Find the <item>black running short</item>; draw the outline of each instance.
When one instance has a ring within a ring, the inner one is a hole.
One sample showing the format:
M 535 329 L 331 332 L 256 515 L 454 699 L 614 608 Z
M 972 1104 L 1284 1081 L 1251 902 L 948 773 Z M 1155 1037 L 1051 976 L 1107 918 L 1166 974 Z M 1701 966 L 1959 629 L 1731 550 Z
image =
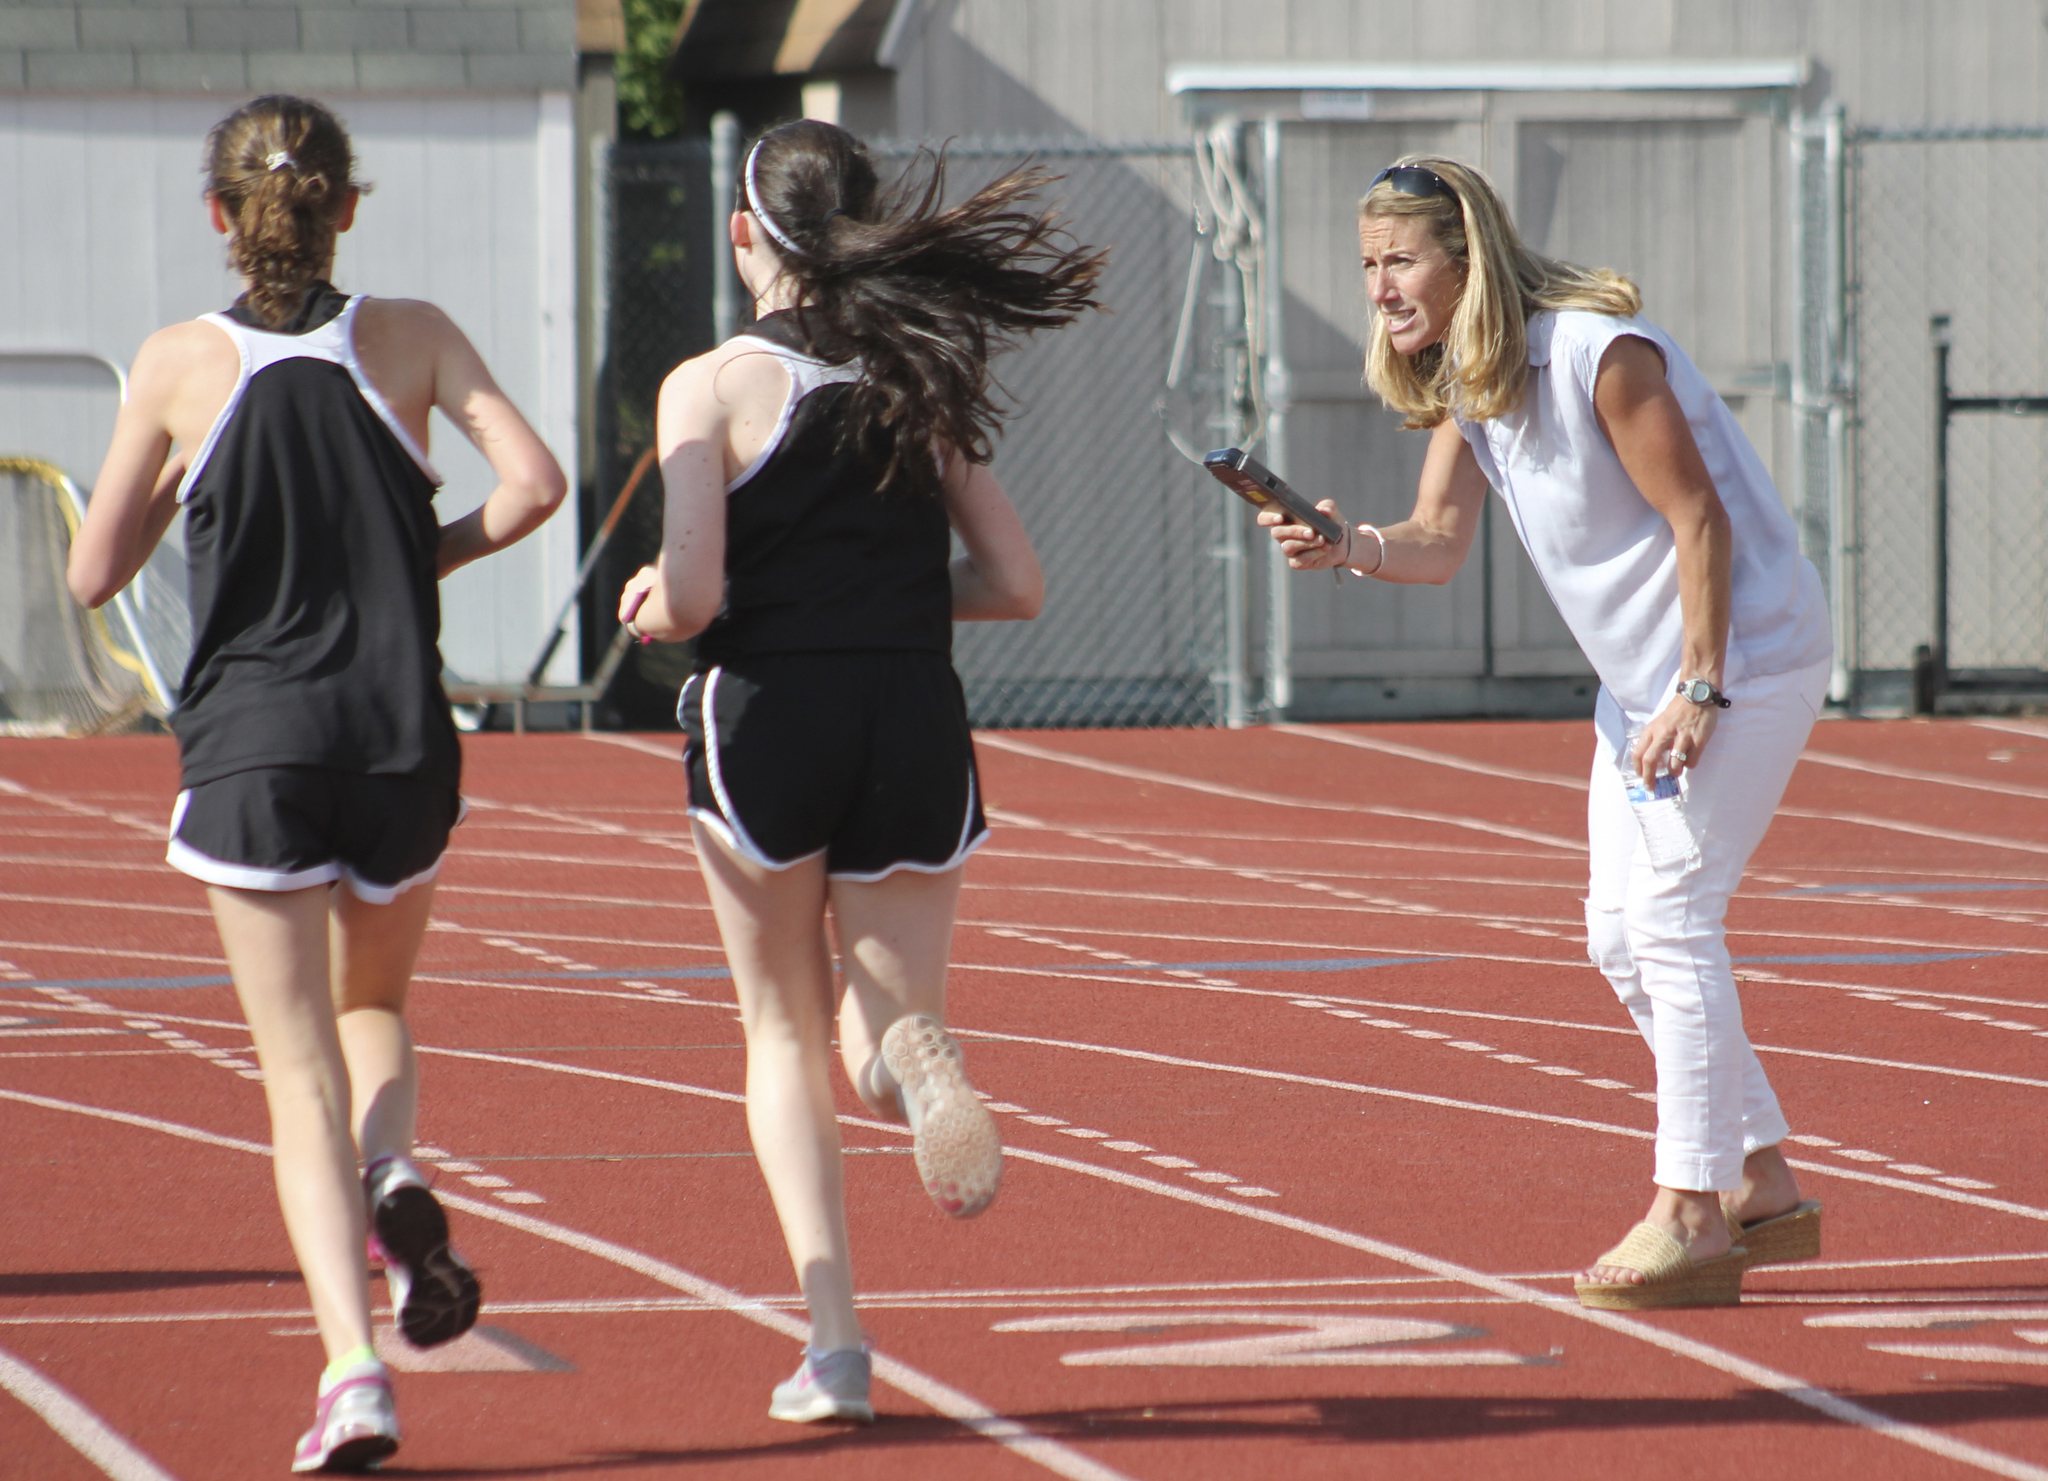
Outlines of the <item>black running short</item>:
M 988 836 L 976 779 L 972 741 L 959 680 L 946 656 L 918 651 L 759 655 L 697 672 L 684 684 L 677 717 L 685 733 L 689 812 L 735 852 L 765 868 L 781 869 L 821 854 L 833 878 L 871 882 L 902 868 L 935 873 L 956 867 Z
M 282 892 L 345 881 L 357 896 L 373 904 L 389 903 L 407 888 L 433 878 L 463 807 L 454 790 L 404 775 L 363 775 L 312 767 L 268 767 L 231 774 L 181 792 L 172 819 L 168 861 L 181 871 L 208 884 L 260 891 Z

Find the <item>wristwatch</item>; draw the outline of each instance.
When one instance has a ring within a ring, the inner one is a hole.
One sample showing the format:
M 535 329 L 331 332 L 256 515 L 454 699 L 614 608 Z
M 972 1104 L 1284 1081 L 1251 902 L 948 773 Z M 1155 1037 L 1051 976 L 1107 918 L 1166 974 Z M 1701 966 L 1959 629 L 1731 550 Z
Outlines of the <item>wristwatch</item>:
M 1701 706 L 1712 705 L 1721 708 L 1729 708 L 1732 702 L 1705 679 L 1679 679 L 1675 692 L 1693 704 Z

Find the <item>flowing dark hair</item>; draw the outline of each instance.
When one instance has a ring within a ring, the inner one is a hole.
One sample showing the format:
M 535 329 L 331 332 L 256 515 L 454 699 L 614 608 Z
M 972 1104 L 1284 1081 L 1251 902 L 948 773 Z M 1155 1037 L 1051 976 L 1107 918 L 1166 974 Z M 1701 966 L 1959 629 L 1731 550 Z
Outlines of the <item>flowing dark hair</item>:
M 288 95 L 267 95 L 254 99 L 213 126 L 205 145 L 206 192 L 218 199 L 230 228 L 229 255 L 233 267 L 248 281 L 248 304 L 263 322 L 273 326 L 287 322 L 332 259 L 339 217 L 352 193 L 368 188 L 353 178 L 354 162 L 349 137 L 337 118 L 319 103 Z
M 1052 212 L 1031 209 L 1031 198 L 1058 177 L 1031 165 L 1007 173 L 957 205 L 944 205 L 944 153 L 924 149 L 893 186 L 883 189 L 869 153 L 855 137 L 834 125 L 809 120 L 782 125 L 761 136 L 747 153 L 738 206 L 758 219 L 796 292 L 799 330 L 824 358 L 861 361 L 864 375 L 853 387 L 842 442 L 880 465 L 880 487 L 915 494 L 937 494 L 940 472 L 932 452 L 948 446 L 974 462 L 987 463 L 1006 408 L 989 360 L 1033 331 L 1064 325 L 1100 303 L 1094 296 L 1108 253 L 1073 242 Z

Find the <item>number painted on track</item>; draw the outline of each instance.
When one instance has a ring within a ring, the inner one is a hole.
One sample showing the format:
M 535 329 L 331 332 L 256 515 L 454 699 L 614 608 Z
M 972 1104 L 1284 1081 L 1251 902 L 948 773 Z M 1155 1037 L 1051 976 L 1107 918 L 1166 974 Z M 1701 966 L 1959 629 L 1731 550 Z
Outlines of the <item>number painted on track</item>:
M 1197 1367 L 1384 1366 L 1505 1366 L 1547 1361 L 1499 1349 L 1440 1349 L 1423 1345 L 1486 1336 L 1482 1329 L 1426 1319 L 1257 1311 L 1177 1310 L 1081 1314 L 1019 1319 L 995 1324 L 998 1333 L 1067 1332 L 1150 1334 L 1173 1328 L 1228 1326 L 1273 1329 L 1246 1336 L 1216 1336 L 1069 1352 L 1060 1359 L 1067 1366 Z

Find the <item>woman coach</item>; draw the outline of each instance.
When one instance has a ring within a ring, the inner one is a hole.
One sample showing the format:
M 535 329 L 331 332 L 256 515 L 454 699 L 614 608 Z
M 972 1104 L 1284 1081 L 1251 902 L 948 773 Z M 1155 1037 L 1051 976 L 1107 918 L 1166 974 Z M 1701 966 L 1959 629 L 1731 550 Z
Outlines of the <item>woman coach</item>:
M 1412 513 L 1386 528 L 1350 524 L 1337 547 L 1275 510 L 1261 515 L 1295 569 L 1345 568 L 1386 582 L 1443 584 L 1463 565 L 1489 486 L 1500 494 L 1530 558 L 1600 679 L 1589 797 L 1588 949 L 1653 1050 L 1657 1077 L 1656 1193 L 1643 1220 L 1577 1280 L 1583 1304 L 1621 1309 L 1735 1303 L 1744 1266 L 1809 1258 L 1819 1252 L 1819 1204 L 1803 1200 L 1778 1145 L 1789 1129 L 1746 1034 L 1723 931 L 1727 904 L 1780 799 L 1821 703 L 1832 648 L 1821 589 L 1768 474 L 1726 407 L 1670 336 L 1640 315 L 1640 294 L 1627 279 L 1543 257 L 1523 245 L 1497 192 L 1477 171 L 1449 159 L 1413 156 L 1379 172 L 1359 206 L 1361 259 L 1373 312 L 1366 381 L 1385 403 L 1431 434 Z M 1652 863 L 1617 763 L 1636 736 L 1628 764 L 1647 783 L 1664 767 L 1680 776 L 1695 854 L 1672 865 Z

